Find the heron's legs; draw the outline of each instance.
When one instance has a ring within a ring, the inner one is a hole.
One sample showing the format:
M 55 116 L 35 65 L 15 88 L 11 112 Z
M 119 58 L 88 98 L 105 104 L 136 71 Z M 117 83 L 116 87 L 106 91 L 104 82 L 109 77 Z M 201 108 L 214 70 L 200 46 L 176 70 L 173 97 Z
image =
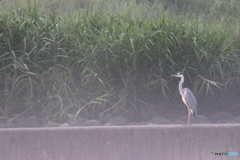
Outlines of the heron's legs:
M 189 125 L 190 124 L 190 120 L 191 112 L 189 108 L 190 107 L 186 107 L 188 108 L 188 119 L 187 124 Z

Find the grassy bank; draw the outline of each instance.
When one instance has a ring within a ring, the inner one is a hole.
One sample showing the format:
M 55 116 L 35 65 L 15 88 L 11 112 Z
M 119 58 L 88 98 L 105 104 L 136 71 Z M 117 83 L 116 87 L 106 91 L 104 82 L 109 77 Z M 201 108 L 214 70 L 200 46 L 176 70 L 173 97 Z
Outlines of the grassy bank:
M 193 90 L 199 99 L 204 99 L 203 106 L 215 100 L 214 96 L 221 99 L 220 103 L 225 107 L 239 103 L 238 98 L 240 84 L 238 80 L 240 74 L 239 51 L 240 47 L 239 26 L 240 4 L 236 1 L 229 2 L 214 0 L 203 3 L 202 1 L 190 2 L 180 6 L 177 2 L 148 2 L 136 3 L 132 1 L 80 1 L 63 1 L 39 1 L 34 2 L 26 1 L 3 1 L 0 16 L 0 92 L 1 96 L 0 112 L 1 118 L 8 118 L 17 115 L 36 115 L 44 118 L 66 120 L 73 115 L 78 114 L 91 118 L 104 118 L 117 115 L 133 116 L 154 101 L 160 108 L 166 106 L 178 106 L 179 97 L 177 89 L 178 81 L 170 77 L 171 74 L 181 71 L 186 75 L 186 85 Z M 170 107 L 171 110 L 177 107 Z

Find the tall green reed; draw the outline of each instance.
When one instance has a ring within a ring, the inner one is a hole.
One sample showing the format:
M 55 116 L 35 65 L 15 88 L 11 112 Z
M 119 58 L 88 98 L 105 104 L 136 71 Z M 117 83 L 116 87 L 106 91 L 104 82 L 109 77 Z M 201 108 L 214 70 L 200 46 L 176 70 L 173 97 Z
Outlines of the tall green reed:
M 215 12 L 220 12 L 219 8 L 213 9 L 211 5 L 203 12 L 184 12 L 180 14 L 170 9 L 165 9 L 163 3 L 143 3 L 137 4 L 133 1 L 125 2 L 116 1 L 106 2 L 89 1 L 76 5 L 78 2 L 72 1 L 65 6 L 66 1 L 53 2 L 47 3 L 37 1 L 31 5 L 28 0 L 29 7 L 25 8 L 19 8 L 1 13 L 1 34 L 0 38 L 1 46 L 0 74 L 1 94 L 2 100 L 0 114 L 4 117 L 10 117 L 16 114 L 37 115 L 48 119 L 65 120 L 74 115 L 81 115 L 90 118 L 105 118 L 118 115 L 132 115 L 140 110 L 153 99 L 170 104 L 178 99 L 177 82 L 170 78 L 170 74 L 180 71 L 184 71 L 188 85 L 199 97 L 219 94 L 219 90 L 223 89 L 223 94 L 228 93 L 233 97 L 237 91 L 239 72 L 239 49 L 238 40 L 239 31 L 237 19 L 231 18 L 232 25 L 229 25 L 229 18 L 222 16 L 220 22 Z M 226 6 L 226 10 L 233 9 Z M 224 9 L 224 14 L 229 14 Z M 208 19 L 204 13 L 208 13 Z M 212 16 L 213 20 L 209 21 Z

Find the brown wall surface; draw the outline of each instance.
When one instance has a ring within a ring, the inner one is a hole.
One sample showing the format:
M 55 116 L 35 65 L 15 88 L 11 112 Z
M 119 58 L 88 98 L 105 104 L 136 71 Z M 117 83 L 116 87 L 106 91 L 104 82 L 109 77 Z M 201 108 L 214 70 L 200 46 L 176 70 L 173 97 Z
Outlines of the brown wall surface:
M 213 125 L 160 125 L 138 126 L 116 126 L 84 127 L 52 128 L 32 128 L 0 129 L 0 160 L 199 160 L 215 160 L 219 159 L 224 160 L 240 159 L 240 155 L 230 157 L 226 156 L 219 156 L 211 157 L 210 152 L 237 152 L 240 154 L 240 124 L 215 124 Z

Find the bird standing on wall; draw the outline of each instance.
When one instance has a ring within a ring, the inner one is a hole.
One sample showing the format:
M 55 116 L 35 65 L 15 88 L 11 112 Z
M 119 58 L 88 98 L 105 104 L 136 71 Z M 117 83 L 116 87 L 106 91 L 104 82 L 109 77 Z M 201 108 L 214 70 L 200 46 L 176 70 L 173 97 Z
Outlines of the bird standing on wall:
M 180 73 L 175 74 L 177 75 L 172 75 L 170 76 L 176 77 L 180 77 L 181 79 L 179 83 L 179 90 L 181 97 L 182 95 L 182 100 L 187 107 L 188 109 L 188 119 L 187 124 L 190 124 L 190 119 L 191 113 L 195 118 L 197 114 L 197 103 L 196 99 L 191 90 L 187 88 L 183 88 L 182 85 L 184 82 L 184 75 Z

